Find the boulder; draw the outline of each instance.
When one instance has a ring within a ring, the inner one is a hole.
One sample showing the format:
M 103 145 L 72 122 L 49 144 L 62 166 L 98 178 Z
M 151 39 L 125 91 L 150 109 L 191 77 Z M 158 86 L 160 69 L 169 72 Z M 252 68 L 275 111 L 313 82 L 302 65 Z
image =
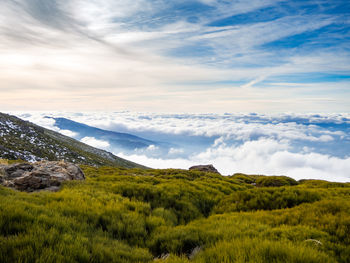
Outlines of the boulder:
M 32 165 L 28 163 L 20 163 L 16 164 L 10 165 L 4 168 L 5 173 L 9 179 L 13 179 L 15 178 L 22 177 L 25 172 L 29 172 L 33 170 L 34 169 L 33 165 Z
M 199 165 L 190 167 L 189 170 L 195 170 L 199 171 L 208 172 L 220 174 L 215 167 L 211 164 L 209 165 Z
M 74 164 L 61 161 L 57 162 L 42 161 L 31 164 L 27 163 L 23 163 L 0 167 L 0 184 L 22 191 L 30 192 L 42 190 L 52 190 L 50 191 L 58 190 L 63 181 L 72 180 L 84 180 L 85 176 L 81 169 Z

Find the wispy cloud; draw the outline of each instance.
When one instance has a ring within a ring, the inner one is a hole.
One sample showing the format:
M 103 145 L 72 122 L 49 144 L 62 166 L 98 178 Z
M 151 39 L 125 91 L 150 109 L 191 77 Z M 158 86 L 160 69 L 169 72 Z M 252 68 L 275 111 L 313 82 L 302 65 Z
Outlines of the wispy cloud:
M 255 111 L 282 111 L 294 109 L 308 111 L 310 107 L 316 110 L 349 111 L 349 83 L 350 54 L 346 46 L 349 38 L 348 10 L 341 5 L 346 5 L 346 0 L 333 3 L 321 2 L 318 6 L 311 1 L 230 1 L 209 0 L 189 1 L 102 0 L 98 1 L 76 0 L 69 1 L 19 0 L 5 0 L 0 3 L 0 93 L 0 103 L 6 109 L 59 109 L 63 107 L 78 110 L 86 109 L 110 110 L 126 108 L 134 110 L 154 110 L 171 111 L 175 102 L 184 111 L 230 111 L 251 109 Z M 330 101 L 324 100 L 325 93 L 317 93 L 319 83 L 332 96 Z M 307 95 L 288 83 L 303 83 L 308 90 Z M 333 94 L 334 85 L 344 87 L 341 93 Z M 35 105 L 26 105 L 25 101 L 34 101 Z M 275 83 L 286 84 L 277 88 Z

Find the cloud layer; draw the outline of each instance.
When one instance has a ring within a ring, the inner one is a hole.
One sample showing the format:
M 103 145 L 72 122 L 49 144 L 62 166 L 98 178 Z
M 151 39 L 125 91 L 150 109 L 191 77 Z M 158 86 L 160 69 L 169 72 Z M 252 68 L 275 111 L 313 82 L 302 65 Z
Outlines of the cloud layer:
M 280 114 L 276 115 L 244 114 L 171 114 L 125 112 L 110 112 L 78 113 L 57 112 L 53 113 L 16 113 L 18 116 L 49 128 L 57 129 L 51 119 L 42 118 L 47 115 L 55 117 L 65 117 L 78 122 L 108 130 L 131 133 L 148 139 L 170 143 L 172 146 L 165 153 L 161 146 L 152 145 L 143 149 L 136 149 L 132 152 L 110 147 L 110 143 L 91 137 L 85 137 L 82 141 L 96 147 L 106 149 L 113 152 L 117 155 L 154 168 L 181 168 L 186 169 L 195 164 L 213 164 L 221 173 L 226 175 L 238 172 L 255 174 L 278 175 L 286 175 L 298 179 L 308 178 L 335 181 L 350 181 L 350 114 Z
M 238 172 L 250 174 L 277 175 L 286 175 L 298 180 L 301 179 L 320 179 L 341 182 L 350 182 L 350 177 L 349 173 L 350 165 L 350 158 L 339 158 L 321 154 L 313 153 L 293 153 L 288 151 L 289 145 L 277 142 L 272 140 L 261 139 L 259 140 L 245 143 L 238 147 L 232 147 L 222 146 L 210 148 L 200 154 L 189 156 L 188 160 L 183 158 L 169 159 L 151 158 L 144 155 L 126 155 L 119 152 L 119 156 L 156 168 L 179 168 L 186 169 L 191 166 L 197 164 L 213 164 L 222 174 L 229 175 Z

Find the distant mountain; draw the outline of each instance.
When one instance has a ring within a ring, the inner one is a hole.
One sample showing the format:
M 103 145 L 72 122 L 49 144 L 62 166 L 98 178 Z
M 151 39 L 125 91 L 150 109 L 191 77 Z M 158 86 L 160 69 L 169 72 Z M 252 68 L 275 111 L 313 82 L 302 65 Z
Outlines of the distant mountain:
M 86 137 L 92 137 L 99 140 L 107 141 L 111 146 L 111 148 L 116 149 L 131 150 L 145 148 L 149 147 L 151 145 L 158 145 L 159 143 L 139 137 L 134 135 L 105 130 L 90 126 L 64 118 L 44 117 L 55 120 L 55 126 L 63 130 L 69 130 L 78 134 L 74 137 L 80 140 Z
M 102 166 L 100 165 L 119 166 L 129 168 L 139 167 L 140 168 L 146 168 L 143 166 L 118 157 L 109 152 L 92 147 L 76 140 L 53 131 L 23 120 L 11 115 L 0 113 L 0 158 L 13 159 L 20 159 L 28 161 L 49 160 L 64 160 L 75 163 Z

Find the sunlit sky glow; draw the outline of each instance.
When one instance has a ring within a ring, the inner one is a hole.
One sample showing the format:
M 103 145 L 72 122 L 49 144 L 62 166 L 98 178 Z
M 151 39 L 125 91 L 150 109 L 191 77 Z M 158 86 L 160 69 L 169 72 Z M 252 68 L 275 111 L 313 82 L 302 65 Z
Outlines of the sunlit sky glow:
M 139 111 L 170 112 L 281 112 L 285 111 L 308 112 L 349 112 L 350 105 L 350 2 L 346 0 L 340 1 L 235 0 L 231 1 L 207 0 L 148 1 L 144 0 L 1 0 L 0 6 L 0 110 L 99 110 L 108 111 L 125 109 Z

